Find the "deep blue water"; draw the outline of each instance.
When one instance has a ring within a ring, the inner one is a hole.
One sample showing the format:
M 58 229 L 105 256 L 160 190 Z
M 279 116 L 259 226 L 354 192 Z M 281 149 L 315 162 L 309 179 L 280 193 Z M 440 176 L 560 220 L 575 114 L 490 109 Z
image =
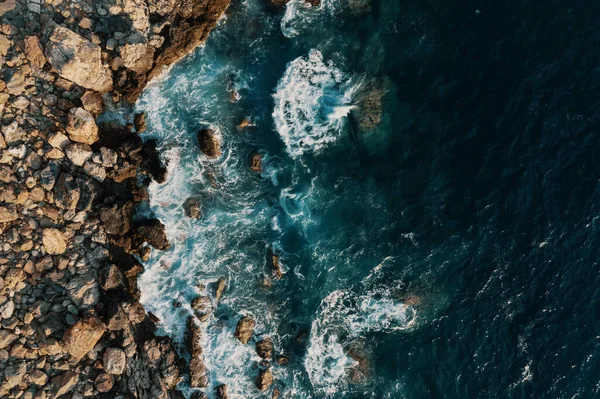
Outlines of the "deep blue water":
M 278 353 L 289 355 L 291 364 L 272 368 L 283 398 L 591 398 L 600 392 L 599 164 L 600 3 L 589 1 L 375 1 L 326 0 L 316 9 L 294 1 L 278 13 L 258 0 L 235 1 L 206 44 L 147 89 L 137 107 L 148 112 L 150 129 L 146 136 L 158 138 L 169 165 L 169 180 L 163 185 L 151 185 L 151 210 L 166 224 L 173 249 L 152 255 L 141 283 L 145 305 L 163 320 L 163 330 L 181 341 L 190 301 L 202 291 L 197 286 L 227 275 L 229 290 L 204 328 L 205 361 L 210 371 L 211 387 L 227 382 L 232 398 L 271 397 L 253 388 L 257 358 L 252 345 L 244 347 L 232 337 L 239 316 L 250 313 L 257 321 L 257 337 L 272 336 Z M 373 87 L 384 89 L 382 119 L 375 129 L 359 129 L 353 117 Z M 211 126 L 221 137 L 224 155 L 213 161 L 199 152 L 196 131 Z M 186 219 L 181 205 L 190 195 L 200 197 L 203 208 L 200 220 Z M 272 250 L 279 255 L 286 273 L 279 281 L 272 277 L 266 255 Z M 255 150 L 264 157 L 261 175 L 249 170 L 249 157 Z M 361 369 L 348 353 L 354 351 L 367 358 Z M 256 125 L 242 130 L 236 127 L 246 117 Z M 240 101 L 230 102 L 230 88 L 239 92 Z M 271 288 L 262 287 L 264 274 L 272 278 Z M 172 300 L 182 300 L 183 308 L 173 308 Z M 358 366 L 362 378 L 352 384 Z

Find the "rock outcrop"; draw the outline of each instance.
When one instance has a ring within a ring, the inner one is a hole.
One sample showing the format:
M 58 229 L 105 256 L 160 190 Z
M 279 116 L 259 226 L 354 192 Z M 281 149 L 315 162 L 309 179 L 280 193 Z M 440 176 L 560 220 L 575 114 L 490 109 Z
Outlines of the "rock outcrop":
M 235 337 L 244 345 L 248 343 L 252 336 L 254 332 L 255 322 L 250 316 L 244 316 L 238 321 L 235 332 Z
M 197 137 L 200 149 L 207 157 L 212 158 L 218 158 L 221 154 L 221 143 L 214 130 L 210 129 L 202 129 L 198 131 Z

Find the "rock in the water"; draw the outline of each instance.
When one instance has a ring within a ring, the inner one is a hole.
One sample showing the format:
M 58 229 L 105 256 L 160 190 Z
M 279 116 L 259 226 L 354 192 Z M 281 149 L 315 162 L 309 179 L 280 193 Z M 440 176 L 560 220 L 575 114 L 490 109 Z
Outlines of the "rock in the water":
M 93 349 L 96 344 L 105 332 L 106 328 L 102 322 L 97 317 L 91 316 L 80 320 L 70 327 L 63 336 L 63 346 L 64 350 L 76 359 L 80 359 Z
M 227 385 L 223 384 L 220 385 L 215 388 L 216 393 L 216 397 L 219 399 L 228 399 L 228 392 Z
M 102 66 L 101 53 L 101 48 L 67 28 L 51 23 L 49 25 L 50 31 L 45 51 L 45 54 L 48 61 L 58 72 L 60 76 L 77 84 L 85 88 L 94 90 L 104 94 L 112 89 L 112 74 L 109 69 Z
M 186 215 L 190 218 L 196 219 L 200 217 L 201 208 L 200 203 L 198 198 L 187 198 L 183 205 Z
M 270 360 L 272 357 L 273 347 L 273 343 L 271 339 L 269 338 L 265 338 L 265 339 L 258 341 L 255 346 L 258 356 L 264 359 Z
M 68 371 L 64 373 L 55 377 L 51 380 L 50 389 L 51 398 L 58 398 L 66 394 L 74 389 L 77 384 L 79 380 L 79 374 L 73 371 Z
M 382 88 L 374 86 L 358 100 L 358 107 L 352 110 L 351 114 L 357 124 L 359 129 L 365 131 L 372 130 L 380 124 L 383 110 L 383 96 L 384 92 Z
M 221 143 L 213 129 L 202 129 L 198 132 L 197 136 L 200 148 L 200 149 L 207 157 L 211 158 L 215 158 L 221 156 Z
M 67 245 L 67 241 L 63 234 L 60 230 L 52 228 L 43 229 L 42 236 L 42 242 L 47 254 L 52 255 L 58 255 L 62 254 L 66 251 Z
M 119 52 L 125 66 L 127 68 L 139 74 L 142 74 L 148 71 L 152 68 L 154 61 L 154 55 L 155 49 L 151 46 L 145 43 L 137 43 L 135 44 L 125 44 L 119 48 Z
M 146 113 L 144 112 L 140 112 L 135 114 L 134 119 L 134 125 L 137 133 L 139 134 L 144 132 L 147 130 Z
M 251 170 L 255 172 L 260 173 L 262 172 L 262 156 L 257 152 L 255 152 L 251 154 L 250 165 Z
M 248 343 L 254 332 L 255 322 L 252 318 L 247 316 L 243 316 L 239 321 L 236 327 L 235 333 L 235 337 L 244 345 Z
M 133 229 L 143 240 L 158 250 L 166 250 L 170 248 L 170 244 L 165 233 L 165 227 L 162 222 L 156 219 L 148 219 L 136 222 Z
M 210 316 L 212 312 L 212 302 L 208 296 L 200 296 L 196 298 L 191 302 L 191 307 L 196 310 L 196 314 L 201 321 L 207 321 Z
M 116 375 L 120 375 L 125 371 L 126 363 L 126 356 L 123 350 L 119 348 L 107 348 L 104 354 L 103 359 L 104 370 L 108 373 Z
M 220 302 L 226 288 L 226 285 L 227 281 L 225 277 L 220 277 L 216 283 L 215 292 L 215 299 L 217 303 Z
M 106 373 L 102 373 L 98 375 L 94 381 L 94 384 L 96 388 L 99 392 L 104 393 L 109 392 L 112 388 L 114 384 L 114 379 L 113 375 Z
M 94 118 L 90 112 L 83 108 L 80 107 L 76 108 L 72 108 L 68 114 L 68 121 L 66 129 L 71 140 L 75 142 L 91 145 L 99 140 L 98 127 L 95 122 Z
M 262 391 L 266 390 L 267 389 L 272 385 L 273 381 L 273 377 L 272 373 L 271 368 L 268 368 L 264 370 L 260 370 L 256 380 L 255 382 L 258 389 Z
M 167 168 L 161 157 L 161 156 L 157 148 L 157 139 L 151 139 L 146 141 L 143 145 L 144 159 L 149 170 L 152 176 L 157 183 L 161 184 L 165 182 L 167 177 Z

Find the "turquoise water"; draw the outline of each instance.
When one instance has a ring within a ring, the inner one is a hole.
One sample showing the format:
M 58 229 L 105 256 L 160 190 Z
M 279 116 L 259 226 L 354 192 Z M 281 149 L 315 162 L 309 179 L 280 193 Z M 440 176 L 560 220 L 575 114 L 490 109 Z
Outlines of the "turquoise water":
M 149 129 L 143 138 L 156 138 L 169 167 L 168 181 L 150 186 L 150 210 L 165 223 L 172 249 L 153 253 L 141 280 L 142 303 L 162 320 L 161 329 L 181 343 L 191 300 L 223 275 L 228 279 L 227 292 L 203 328 L 204 360 L 210 372 L 209 395 L 217 384 L 227 383 L 231 398 L 271 397 L 253 387 L 259 360 L 252 344 L 242 346 L 232 335 L 240 315 L 251 315 L 257 322 L 255 339 L 272 336 L 276 352 L 290 357 L 289 365 L 273 365 L 275 384 L 285 398 L 336 398 L 595 397 L 598 393 L 598 241 L 597 92 L 597 4 L 559 2 L 478 2 L 327 0 L 313 8 L 295 0 L 279 13 L 256 0 L 234 3 L 206 44 L 146 89 L 136 108 L 148 112 Z M 375 87 L 382 92 L 383 113 L 375 128 L 362 127 L 356 120 Z M 216 130 L 224 149 L 218 159 L 210 159 L 200 153 L 195 133 L 206 126 Z M 203 214 L 198 220 L 186 218 L 182 205 L 188 197 L 199 197 Z M 268 260 L 271 251 L 278 255 L 285 275 L 276 280 Z M 250 170 L 250 158 L 255 151 L 262 155 L 262 173 Z M 253 126 L 237 127 L 245 117 Z

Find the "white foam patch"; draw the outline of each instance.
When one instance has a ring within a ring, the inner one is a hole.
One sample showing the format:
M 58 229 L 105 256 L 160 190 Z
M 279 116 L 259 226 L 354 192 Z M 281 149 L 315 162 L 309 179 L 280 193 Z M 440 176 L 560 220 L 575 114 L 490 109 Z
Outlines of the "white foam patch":
M 337 290 L 333 292 L 322 301 L 317 317 L 313 322 L 308 349 L 304 364 L 313 386 L 322 393 L 329 396 L 347 388 L 344 380 L 349 368 L 357 364 L 346 352 L 345 346 L 368 332 L 392 332 L 406 330 L 414 325 L 416 318 L 416 313 L 414 308 L 390 297 L 387 288 L 360 295 L 347 291 Z
M 354 106 L 353 98 L 360 84 L 336 67 L 332 61 L 324 61 L 322 53 L 314 49 L 309 52 L 308 57 L 300 57 L 289 63 L 285 73 L 278 83 L 274 96 L 275 102 L 273 117 L 276 129 L 286 145 L 289 154 L 293 157 L 299 157 L 307 152 L 319 152 L 329 144 L 337 140 L 342 133 L 348 121 L 347 117 Z

